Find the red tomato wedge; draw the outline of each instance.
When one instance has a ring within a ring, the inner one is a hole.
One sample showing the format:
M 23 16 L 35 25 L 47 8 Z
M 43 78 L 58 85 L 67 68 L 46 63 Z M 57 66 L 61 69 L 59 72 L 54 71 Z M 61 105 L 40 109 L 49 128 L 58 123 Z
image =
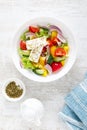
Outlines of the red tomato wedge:
M 49 46 L 58 45 L 57 43 L 61 41 L 56 37 L 51 40 L 50 38 L 47 39 L 48 43 Z
M 61 62 L 53 62 L 51 65 L 53 73 L 54 72 L 60 69 L 62 66 Z
M 52 39 L 47 39 L 47 41 L 50 48 L 53 44 L 51 40 Z
M 39 32 L 39 28 L 38 27 L 30 26 L 29 27 L 29 31 L 33 33 Z
M 66 51 L 62 48 L 57 48 L 55 51 L 55 56 L 65 56 L 66 55 Z
M 61 42 L 60 41 L 56 36 L 52 41 L 53 44 L 56 44 L 57 42 Z
M 20 49 L 24 50 L 28 49 L 26 47 L 26 42 L 24 41 L 20 41 Z

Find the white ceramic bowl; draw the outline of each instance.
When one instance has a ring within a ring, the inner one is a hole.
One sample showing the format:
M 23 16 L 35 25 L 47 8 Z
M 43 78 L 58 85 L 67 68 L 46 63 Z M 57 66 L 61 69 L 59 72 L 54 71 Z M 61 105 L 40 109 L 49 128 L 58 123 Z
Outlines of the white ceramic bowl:
M 45 17 L 37 17 L 39 18 L 35 18 L 28 21 L 21 26 L 20 26 L 18 30 L 14 36 L 12 43 L 13 45 L 13 51 L 12 49 L 13 57 L 13 61 L 15 65 L 19 72 L 29 79 L 40 82 L 48 82 L 56 80 L 62 77 L 63 76 L 70 70 L 74 63 L 76 58 L 76 46 L 74 38 L 71 32 L 67 26 L 66 25 L 55 18 Z M 46 77 L 39 76 L 35 74 L 30 70 L 28 70 L 21 68 L 20 63 L 20 58 L 17 51 L 20 38 L 20 36 L 29 26 L 30 25 L 41 25 L 45 26 L 45 25 L 49 24 L 49 23 L 53 25 L 55 25 L 59 27 L 62 31 L 64 35 L 68 40 L 69 46 L 70 46 L 69 57 L 66 64 L 64 66 L 61 70 L 61 71 L 58 72 L 50 75 Z
M 16 78 L 11 78 L 7 80 L 6 80 L 2 86 L 2 93 L 5 98 L 9 101 L 14 102 L 16 102 L 20 100 L 24 97 L 25 93 L 25 87 L 24 83 L 20 80 Z M 14 81 L 15 81 L 17 85 L 21 85 L 20 86 L 23 90 L 23 92 L 21 96 L 17 98 L 13 98 L 9 97 L 6 93 L 6 87 L 10 82 Z

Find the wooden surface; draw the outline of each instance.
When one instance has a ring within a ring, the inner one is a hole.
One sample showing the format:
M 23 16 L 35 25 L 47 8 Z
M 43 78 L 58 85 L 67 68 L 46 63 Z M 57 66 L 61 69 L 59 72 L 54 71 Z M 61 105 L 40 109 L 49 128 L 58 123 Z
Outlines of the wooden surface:
M 22 79 L 26 86 L 27 90 L 26 98 L 30 97 L 37 98 L 41 100 L 45 107 L 45 114 L 41 126 L 33 130 L 68 130 L 62 122 L 58 117 L 57 113 L 62 109 L 64 102 L 64 98 L 71 89 L 82 80 L 87 69 L 87 0 L 35 0 L 0 0 L 0 82 L 3 83 L 7 79 L 12 77 L 16 77 L 20 79 Z M 43 84 L 29 80 L 27 79 L 18 72 L 15 67 L 13 63 L 11 58 L 12 48 L 15 45 L 11 41 L 12 36 L 19 26 L 34 16 L 53 16 L 64 22 L 71 30 L 76 40 L 77 46 L 78 46 L 78 50 L 77 59 L 74 65 L 67 75 L 62 78 L 59 80 L 49 83 L 43 83 Z M 0 130 L 29 130 L 29 128 L 23 123 L 22 123 L 20 118 L 15 116 L 8 116 L 0 114 Z M 2 108 L 1 110 L 0 108 L 0 112 L 1 114 L 2 112 Z M 3 96 L 1 95 L 0 95 L 1 98 Z M 2 104 L 0 107 L 1 108 Z

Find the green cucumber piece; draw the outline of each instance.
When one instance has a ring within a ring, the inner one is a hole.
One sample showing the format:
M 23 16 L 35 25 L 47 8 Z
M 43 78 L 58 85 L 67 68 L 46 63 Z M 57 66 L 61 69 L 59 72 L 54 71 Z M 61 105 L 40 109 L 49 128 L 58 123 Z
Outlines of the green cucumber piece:
M 40 27 L 42 28 L 40 28 L 40 33 L 43 33 L 48 34 L 49 30 L 45 28 Z
M 25 56 L 29 57 L 30 53 L 30 51 L 28 50 L 21 50 L 19 47 L 18 52 L 20 56 Z
M 39 75 L 40 75 L 44 74 L 44 70 L 40 69 L 34 69 L 33 72 Z
M 67 58 L 64 56 L 62 57 L 58 57 L 54 58 L 55 63 L 56 62 L 59 62 L 65 60 Z

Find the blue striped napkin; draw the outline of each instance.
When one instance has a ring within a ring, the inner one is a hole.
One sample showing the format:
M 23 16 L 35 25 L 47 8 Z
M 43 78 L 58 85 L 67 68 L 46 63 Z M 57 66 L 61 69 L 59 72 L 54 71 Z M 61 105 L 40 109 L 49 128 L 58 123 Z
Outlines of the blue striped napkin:
M 65 105 L 62 111 L 62 112 L 59 113 L 59 116 L 61 116 L 63 120 L 64 120 L 71 130 L 87 130 L 87 76 L 86 74 L 86 78 L 78 85 L 66 96 L 65 101 Z

